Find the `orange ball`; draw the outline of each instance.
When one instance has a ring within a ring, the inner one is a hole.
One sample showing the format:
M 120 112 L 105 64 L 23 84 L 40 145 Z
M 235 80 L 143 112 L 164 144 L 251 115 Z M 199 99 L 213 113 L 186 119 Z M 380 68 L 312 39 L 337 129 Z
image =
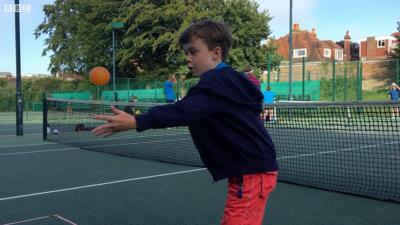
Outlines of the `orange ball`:
M 100 86 L 104 85 L 108 83 L 110 79 L 110 74 L 108 70 L 106 68 L 102 67 L 98 66 L 100 67 L 95 67 L 89 72 L 90 80 L 94 85 Z

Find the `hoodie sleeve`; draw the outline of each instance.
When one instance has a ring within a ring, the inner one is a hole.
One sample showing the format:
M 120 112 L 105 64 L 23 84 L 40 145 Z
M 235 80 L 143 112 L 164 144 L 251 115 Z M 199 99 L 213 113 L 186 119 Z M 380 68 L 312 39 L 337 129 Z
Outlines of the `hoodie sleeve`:
M 220 98 L 213 96 L 209 94 L 204 90 L 199 89 L 194 91 L 183 99 L 179 101 L 174 104 L 170 104 L 159 106 L 152 107 L 147 113 L 140 115 L 136 117 L 137 127 L 137 131 L 143 131 L 147 129 L 156 128 L 161 128 L 177 126 L 183 126 L 188 125 L 212 114 L 220 112 L 222 109 L 222 103 Z

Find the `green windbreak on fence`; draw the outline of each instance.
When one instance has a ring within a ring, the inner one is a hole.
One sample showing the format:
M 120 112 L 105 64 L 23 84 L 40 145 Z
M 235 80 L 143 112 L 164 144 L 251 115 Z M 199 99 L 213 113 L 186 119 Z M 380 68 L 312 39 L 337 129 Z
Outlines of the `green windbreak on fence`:
M 116 91 L 118 98 L 119 101 L 129 101 L 129 100 L 132 96 L 136 96 L 139 101 L 144 102 L 163 102 L 165 98 L 164 92 L 164 88 L 158 88 L 156 89 L 148 89 L 128 90 L 120 90 Z M 113 91 L 102 91 L 101 95 L 101 99 L 110 101 L 114 99 Z
M 320 100 L 320 88 L 321 82 L 318 80 L 314 80 L 312 81 L 308 81 L 304 82 L 304 98 L 303 95 L 303 82 L 299 81 L 296 81 L 292 82 L 292 92 L 294 100 L 305 100 L 316 101 Z M 271 91 L 273 91 L 277 97 L 276 101 L 277 100 L 288 100 L 289 86 L 289 82 L 272 82 L 270 83 L 271 89 Z M 261 82 L 261 91 L 265 91 L 267 86 L 267 82 L 263 82 L 262 84 Z
M 89 92 L 63 92 L 57 93 L 51 93 L 51 97 L 59 99 L 70 99 L 87 100 L 91 100 L 92 98 L 92 94 Z

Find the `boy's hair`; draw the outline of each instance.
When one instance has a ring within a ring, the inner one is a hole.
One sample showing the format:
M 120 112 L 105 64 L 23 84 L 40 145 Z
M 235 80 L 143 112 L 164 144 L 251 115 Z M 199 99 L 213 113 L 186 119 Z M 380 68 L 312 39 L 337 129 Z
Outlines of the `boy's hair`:
M 219 46 L 222 50 L 222 59 L 225 60 L 232 45 L 232 37 L 231 33 L 226 25 L 220 22 L 213 21 L 208 19 L 206 20 L 202 20 L 191 24 L 180 36 L 179 41 L 180 46 L 189 43 L 193 38 L 197 38 L 202 39 L 207 46 L 208 46 L 209 51 Z

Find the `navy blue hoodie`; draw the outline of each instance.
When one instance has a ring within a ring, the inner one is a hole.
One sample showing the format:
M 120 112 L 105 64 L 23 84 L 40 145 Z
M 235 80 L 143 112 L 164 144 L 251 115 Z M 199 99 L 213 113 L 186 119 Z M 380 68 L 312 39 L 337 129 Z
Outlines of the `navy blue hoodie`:
M 137 126 L 137 132 L 152 128 L 159 128 L 188 125 L 194 143 L 198 150 L 204 164 L 212 175 L 215 181 L 230 177 L 246 174 L 274 171 L 278 170 L 274 145 L 259 117 L 262 107 L 263 94 L 245 76 L 228 67 L 223 67 L 208 71 L 202 75 L 196 86 L 190 89 L 185 98 L 173 104 L 152 107 L 147 113 L 136 116 Z

